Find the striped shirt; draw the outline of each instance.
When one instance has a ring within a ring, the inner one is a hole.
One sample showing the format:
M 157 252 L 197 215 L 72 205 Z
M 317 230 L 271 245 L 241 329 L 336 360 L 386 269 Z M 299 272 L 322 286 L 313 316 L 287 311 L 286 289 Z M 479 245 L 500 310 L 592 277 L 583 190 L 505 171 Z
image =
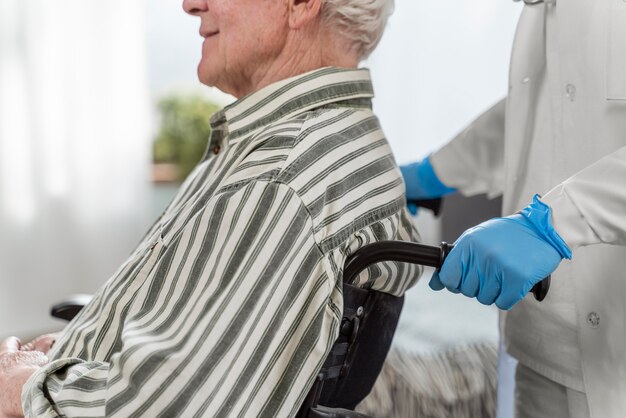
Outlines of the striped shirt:
M 206 155 L 182 186 L 180 191 L 131 256 L 107 282 L 67 328 L 49 355 L 50 363 L 32 376 L 22 391 L 25 416 L 137 416 L 286 417 L 295 415 L 338 333 L 342 310 L 342 268 L 347 256 L 365 244 L 381 240 L 419 240 L 405 207 L 404 185 L 379 123 L 371 110 L 372 88 L 368 70 L 324 68 L 270 85 L 234 103 L 211 117 L 212 132 Z M 417 281 L 420 271 L 416 266 L 382 262 L 359 275 L 356 285 L 400 295 Z

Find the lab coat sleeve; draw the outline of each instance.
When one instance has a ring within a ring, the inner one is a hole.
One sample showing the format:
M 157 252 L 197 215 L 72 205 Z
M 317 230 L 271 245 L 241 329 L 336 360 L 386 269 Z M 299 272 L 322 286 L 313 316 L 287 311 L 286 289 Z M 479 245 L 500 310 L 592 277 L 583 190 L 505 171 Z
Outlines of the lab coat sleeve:
M 626 147 L 623 147 L 579 172 L 547 193 L 542 200 L 552 208 L 553 223 L 556 230 L 571 248 L 601 243 L 619 245 L 626 245 Z
M 495 197 L 502 194 L 504 186 L 504 146 L 505 124 L 505 98 L 480 116 L 450 142 L 431 155 L 430 159 L 436 174 L 445 185 L 455 188 L 465 196 L 470 196 L 484 193 L 491 197 Z

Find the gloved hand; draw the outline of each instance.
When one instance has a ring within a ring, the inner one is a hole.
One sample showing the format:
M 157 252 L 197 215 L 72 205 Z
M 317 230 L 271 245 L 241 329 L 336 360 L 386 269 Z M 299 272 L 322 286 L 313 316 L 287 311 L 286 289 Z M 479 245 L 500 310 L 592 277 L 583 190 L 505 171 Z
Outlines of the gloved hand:
M 464 232 L 458 240 L 446 259 L 440 271 L 434 273 L 429 284 L 433 290 L 440 290 L 445 287 L 454 292 L 477 298 L 480 303 L 487 305 L 495 303 L 500 309 L 509 310 L 519 301 L 527 295 L 534 285 L 552 273 L 558 266 L 563 258 L 571 259 L 572 254 L 570 250 L 551 224 L 551 209 L 535 196 L 532 204 L 517 214 L 504 218 L 494 218 Z
M 417 206 L 409 201 L 413 200 L 434 199 L 447 195 L 457 190 L 449 187 L 442 183 L 435 173 L 430 161 L 430 156 L 421 161 L 400 167 L 406 186 L 406 197 L 409 202 L 407 206 L 410 212 L 414 215 L 417 213 Z

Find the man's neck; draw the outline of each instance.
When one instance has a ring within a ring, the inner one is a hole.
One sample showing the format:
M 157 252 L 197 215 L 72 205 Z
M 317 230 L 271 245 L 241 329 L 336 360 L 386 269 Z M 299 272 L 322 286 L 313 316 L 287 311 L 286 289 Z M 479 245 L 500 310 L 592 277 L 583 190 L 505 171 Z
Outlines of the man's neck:
M 231 93 L 238 98 L 259 90 L 276 82 L 321 68 L 330 66 L 346 68 L 356 68 L 359 61 L 355 53 L 334 41 L 322 42 L 318 39 L 305 39 L 301 38 L 288 39 L 281 53 L 266 66 L 252 69 L 253 73 L 249 78 L 251 82 L 244 86 L 236 86 Z

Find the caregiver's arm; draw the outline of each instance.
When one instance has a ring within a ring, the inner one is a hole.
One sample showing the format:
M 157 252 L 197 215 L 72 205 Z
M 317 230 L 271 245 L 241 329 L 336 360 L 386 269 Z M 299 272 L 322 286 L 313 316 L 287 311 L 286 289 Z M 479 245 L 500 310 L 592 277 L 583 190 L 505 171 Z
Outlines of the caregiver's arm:
M 626 147 L 622 147 L 576 174 L 556 187 L 544 196 L 542 200 L 552 208 L 554 227 L 570 248 L 601 243 L 620 245 L 626 245 Z
M 469 196 L 484 193 L 492 197 L 499 196 L 503 192 L 504 178 L 505 98 L 496 104 L 477 118 L 458 135 L 447 144 L 430 156 L 430 161 L 439 180 L 447 186 L 458 190 L 462 195 Z

